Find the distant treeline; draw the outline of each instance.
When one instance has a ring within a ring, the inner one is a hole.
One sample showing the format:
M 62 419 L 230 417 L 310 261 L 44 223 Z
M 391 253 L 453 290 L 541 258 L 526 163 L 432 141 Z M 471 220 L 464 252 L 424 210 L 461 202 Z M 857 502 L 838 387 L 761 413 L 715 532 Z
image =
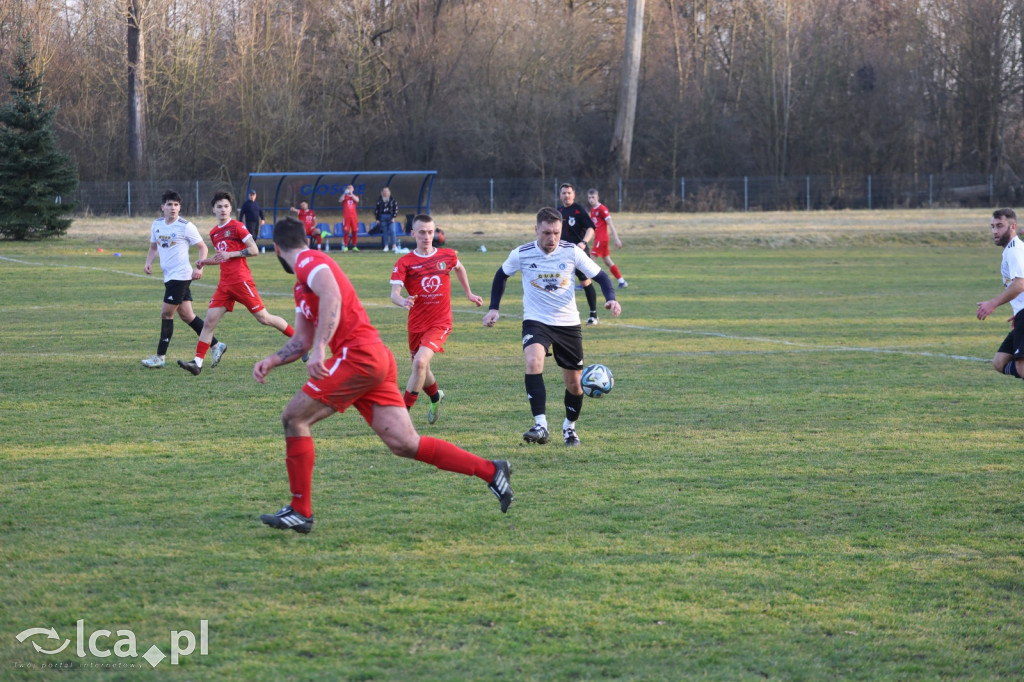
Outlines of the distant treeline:
M 31 33 L 63 148 L 75 156 L 82 180 L 185 177 L 238 184 L 248 172 L 287 170 L 433 169 L 448 177 L 613 178 L 610 148 L 620 86 L 627 0 L 91 0 L 0 3 L 0 66 L 8 66 L 19 33 Z M 630 173 L 633 177 L 854 176 L 955 172 L 985 174 L 1013 184 L 1024 163 L 1022 47 L 1024 0 L 646 0 L 637 118 Z M 130 60 L 140 87 L 128 88 Z M 129 124 L 132 111 L 141 112 L 139 125 Z

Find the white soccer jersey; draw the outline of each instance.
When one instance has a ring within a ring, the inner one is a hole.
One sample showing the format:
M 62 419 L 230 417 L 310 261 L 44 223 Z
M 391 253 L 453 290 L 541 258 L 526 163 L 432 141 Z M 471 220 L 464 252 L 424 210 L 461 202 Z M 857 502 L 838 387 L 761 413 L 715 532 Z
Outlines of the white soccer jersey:
M 151 229 L 151 243 L 157 243 L 160 265 L 165 282 L 173 280 L 191 280 L 193 267 L 189 255 L 189 246 L 200 243 L 202 239 L 195 225 L 189 221 L 179 217 L 175 222 L 168 224 L 162 217 L 154 222 Z
M 1009 286 L 1014 278 L 1024 278 L 1024 243 L 1016 235 L 1005 247 L 1002 255 L 1001 274 L 1005 286 Z M 1010 304 L 1015 316 L 1024 306 L 1024 292 L 1012 300 Z
M 591 279 L 600 272 L 600 267 L 574 244 L 561 240 L 552 253 L 546 254 L 535 241 L 512 250 L 502 265 L 503 272 L 510 276 L 517 271 L 522 272 L 524 319 L 555 326 L 571 326 L 580 324 L 580 318 L 575 299 L 575 270 L 579 269 Z

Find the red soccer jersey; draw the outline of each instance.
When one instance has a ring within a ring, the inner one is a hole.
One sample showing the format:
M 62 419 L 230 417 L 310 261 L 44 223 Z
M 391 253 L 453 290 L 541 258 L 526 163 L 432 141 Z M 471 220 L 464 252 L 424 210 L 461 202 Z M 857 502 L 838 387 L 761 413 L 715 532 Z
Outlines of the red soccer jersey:
M 210 237 L 215 250 L 222 253 L 247 250 L 247 245 L 243 242 L 250 234 L 244 224 L 237 220 L 232 219 L 222 226 L 216 226 L 210 232 Z M 228 284 L 240 283 L 253 278 L 245 258 L 233 258 L 220 264 L 221 271 L 219 283 Z
M 311 209 L 300 209 L 298 212 L 298 219 L 304 224 L 307 235 L 311 235 L 314 233 L 316 222 L 315 212 Z
M 608 235 L 607 220 L 610 216 L 610 212 L 604 204 L 599 204 L 595 207 L 591 208 L 590 213 L 591 219 L 595 226 L 595 235 L 594 239 L 595 243 L 604 243 L 608 241 Z
M 341 292 L 341 313 L 337 328 L 329 343 L 332 356 L 344 356 L 344 347 L 351 347 L 381 342 L 378 332 L 373 326 L 352 285 L 337 263 L 326 253 L 314 250 L 305 250 L 299 255 L 295 267 L 297 282 L 294 291 L 297 311 L 312 323 L 314 327 L 318 324 L 318 317 L 320 300 L 309 285 L 313 277 L 333 276 Z
M 343 195 L 341 202 L 343 209 L 343 217 L 345 225 L 355 225 L 357 221 L 357 211 L 358 199 L 353 195 Z
M 451 249 L 437 249 L 429 256 L 418 255 L 415 250 L 401 257 L 396 263 L 390 280 L 392 284 L 402 284 L 409 294 L 416 296 L 415 302 L 409 313 L 408 328 L 409 332 L 421 332 L 436 327 L 452 327 L 452 318 L 450 297 L 451 287 L 451 272 L 459 262 L 456 252 Z

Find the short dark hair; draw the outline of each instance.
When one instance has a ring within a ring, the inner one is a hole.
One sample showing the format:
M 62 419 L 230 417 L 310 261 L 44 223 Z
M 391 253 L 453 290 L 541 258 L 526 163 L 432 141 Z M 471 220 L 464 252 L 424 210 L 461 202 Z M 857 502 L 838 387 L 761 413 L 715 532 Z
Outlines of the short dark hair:
M 235 202 L 231 193 L 226 191 L 221 191 L 215 193 L 210 203 L 211 207 L 223 199 L 227 199 L 229 203 L 233 206 Z
M 587 194 L 595 194 L 599 195 L 599 191 L 595 188 L 591 188 L 587 190 Z
M 173 201 L 180 204 L 182 203 L 182 200 L 180 194 L 174 190 L 168 188 L 163 194 L 161 198 L 161 206 L 169 201 Z
M 1009 208 L 1001 208 L 993 211 L 993 218 L 999 219 L 1000 218 L 1006 218 L 1016 222 L 1017 217 L 1015 212 Z
M 566 183 L 562 183 L 559 187 L 559 191 L 567 187 L 573 190 L 574 194 L 575 192 L 575 187 L 571 183 L 565 182 Z
M 537 224 L 546 223 L 552 223 L 556 222 L 561 224 L 562 220 L 561 213 L 556 209 L 549 207 L 541 208 L 537 215 Z
M 292 250 L 306 246 L 308 245 L 304 224 L 294 217 L 288 216 L 276 222 L 274 226 L 272 239 L 274 243 L 282 249 L 287 250 Z
M 433 223 L 434 221 L 430 215 L 421 213 L 414 216 L 412 223 L 414 225 L 419 222 L 421 223 L 426 222 Z

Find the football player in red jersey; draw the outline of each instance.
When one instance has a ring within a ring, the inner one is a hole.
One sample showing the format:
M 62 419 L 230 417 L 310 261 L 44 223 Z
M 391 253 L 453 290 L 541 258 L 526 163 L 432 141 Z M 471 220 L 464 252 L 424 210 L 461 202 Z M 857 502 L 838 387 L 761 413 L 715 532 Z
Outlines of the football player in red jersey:
M 275 251 L 285 271 L 296 274 L 295 297 L 296 304 L 295 335 L 283 348 L 253 365 L 253 378 L 263 384 L 274 367 L 293 362 L 308 351 L 307 371 L 309 379 L 288 403 L 282 415 L 286 444 L 286 465 L 292 497 L 291 502 L 276 513 L 261 515 L 261 522 L 278 529 L 309 533 L 314 522 L 311 501 L 312 475 L 315 457 L 311 425 L 353 405 L 393 454 L 431 464 L 437 468 L 483 479 L 498 499 L 503 514 L 513 500 L 508 461 L 489 461 L 442 440 L 417 434 L 397 385 L 396 361 L 371 323 L 352 285 L 336 261 L 324 253 L 307 248 L 302 224 L 290 217 L 275 223 L 273 239 Z
M 358 235 L 358 222 L 357 209 L 360 198 L 356 193 L 352 184 L 346 186 L 344 192 L 339 200 L 343 208 L 343 251 L 358 251 L 357 243 Z
M 452 328 L 451 295 L 451 274 L 455 275 L 469 300 L 479 307 L 483 302 L 483 298 L 472 293 L 466 271 L 454 250 L 447 248 L 434 248 L 433 241 L 436 229 L 433 219 L 429 215 L 421 214 L 413 218 L 412 228 L 417 248 L 398 259 L 391 276 L 391 301 L 400 307 L 409 310 L 408 327 L 409 348 L 412 355 L 412 371 L 406 386 L 404 397 L 406 407 L 411 409 L 422 388 L 431 399 L 427 417 L 429 424 L 436 423 L 444 392 L 438 388 L 431 366 L 433 355 L 444 352 L 443 345 Z M 407 298 L 401 296 L 402 287 L 410 294 Z
M 210 349 L 214 331 L 223 315 L 233 310 L 236 301 L 245 306 L 261 324 L 274 327 L 290 338 L 294 333 L 292 326 L 285 320 L 268 312 L 258 293 L 246 260 L 259 254 L 255 240 L 242 223 L 231 218 L 233 199 L 229 192 L 217 192 L 210 203 L 218 224 L 209 233 L 216 253 L 213 257 L 197 260 L 196 267 L 201 270 L 206 265 L 219 265 L 221 270 L 219 283 L 209 304 L 202 332 L 192 361 L 178 360 L 178 365 L 195 376 L 201 372 L 206 354 Z M 219 342 L 213 346 L 211 367 L 216 367 L 227 345 Z
M 591 253 L 591 257 L 601 257 L 613 276 L 617 278 L 618 288 L 625 288 L 629 285 L 622 275 L 620 270 L 610 257 L 609 234 L 614 241 L 616 248 L 622 249 L 622 244 L 607 207 L 601 203 L 598 190 L 591 187 L 587 193 L 588 204 L 590 205 L 590 217 L 595 226 L 594 245 Z
M 298 208 L 290 207 L 290 211 L 295 212 L 303 225 L 311 248 L 315 242 L 318 248 L 322 249 L 322 236 L 319 230 L 316 229 L 316 216 L 314 211 L 309 208 L 309 204 L 305 201 L 301 201 Z

